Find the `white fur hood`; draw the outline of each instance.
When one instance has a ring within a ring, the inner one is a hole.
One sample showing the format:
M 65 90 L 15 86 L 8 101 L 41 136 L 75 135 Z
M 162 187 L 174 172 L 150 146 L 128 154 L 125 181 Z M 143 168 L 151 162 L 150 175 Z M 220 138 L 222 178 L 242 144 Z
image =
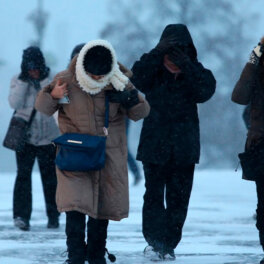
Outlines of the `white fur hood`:
M 119 69 L 115 52 L 112 46 L 108 41 L 102 40 L 94 40 L 87 43 L 81 50 L 77 58 L 76 67 L 75 72 L 76 70 L 76 78 L 81 88 L 86 92 L 90 94 L 96 94 L 102 91 L 107 85 L 112 84 L 115 89 L 119 91 L 123 91 L 128 83 L 128 79 Z M 102 46 L 106 48 L 111 52 L 112 58 L 112 64 L 111 71 L 107 74 L 101 79 L 97 81 L 91 78 L 86 72 L 84 68 L 83 63 L 87 51 L 96 46 Z

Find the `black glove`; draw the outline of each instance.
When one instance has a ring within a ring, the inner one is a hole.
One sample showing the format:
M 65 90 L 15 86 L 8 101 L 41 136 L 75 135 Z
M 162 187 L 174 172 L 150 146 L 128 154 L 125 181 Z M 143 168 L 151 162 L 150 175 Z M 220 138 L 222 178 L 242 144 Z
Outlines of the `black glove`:
M 170 61 L 174 63 L 177 66 L 184 72 L 188 70 L 188 69 L 192 67 L 192 62 L 188 55 L 187 55 L 180 49 L 176 47 L 174 47 L 172 52 L 168 55 Z
M 177 45 L 177 41 L 175 39 L 171 37 L 172 38 L 167 38 L 163 39 L 159 42 L 155 48 L 157 50 L 165 54 L 166 52 L 167 54 L 170 50 L 171 49 Z
M 126 109 L 128 109 L 138 104 L 139 103 L 138 92 L 136 89 L 131 89 L 133 90 L 115 91 L 117 90 L 106 91 L 106 95 L 108 96 L 110 102 L 115 103 L 119 103 Z

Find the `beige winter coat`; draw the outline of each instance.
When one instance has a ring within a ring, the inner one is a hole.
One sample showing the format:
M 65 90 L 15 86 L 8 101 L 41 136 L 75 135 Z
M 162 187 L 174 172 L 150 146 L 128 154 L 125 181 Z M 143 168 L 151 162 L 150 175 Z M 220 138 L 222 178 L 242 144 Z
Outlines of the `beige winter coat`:
M 150 109 L 149 105 L 144 98 L 139 95 L 140 103 L 128 110 L 126 110 L 116 103 L 110 103 L 109 124 L 109 134 L 107 138 L 106 151 L 106 161 L 105 168 L 99 171 L 93 172 L 74 172 L 62 171 L 57 168 L 57 173 L 58 183 L 56 197 L 57 204 L 59 212 L 72 211 L 78 211 L 98 219 L 104 219 L 119 220 L 128 217 L 129 205 L 128 182 L 127 159 L 127 145 L 125 121 L 126 117 L 136 121 L 147 116 Z M 113 89 L 112 85 L 107 86 L 103 91 L 95 95 L 91 95 L 81 90 L 79 85 L 76 80 L 75 70 L 76 58 L 71 63 L 69 69 L 58 74 L 52 83 L 39 93 L 36 102 L 36 109 L 46 114 L 51 115 L 58 110 L 59 126 L 61 133 L 78 133 L 103 136 L 104 117 L 105 111 L 105 97 L 104 90 L 109 90 Z M 70 103 L 67 105 L 59 105 L 58 100 L 54 100 L 51 96 L 50 93 L 58 79 L 62 79 L 63 82 L 67 82 L 68 86 Z M 134 89 L 133 85 L 129 83 L 126 89 Z M 121 71 L 125 72 L 124 67 L 120 66 Z M 129 74 L 128 69 L 125 74 Z

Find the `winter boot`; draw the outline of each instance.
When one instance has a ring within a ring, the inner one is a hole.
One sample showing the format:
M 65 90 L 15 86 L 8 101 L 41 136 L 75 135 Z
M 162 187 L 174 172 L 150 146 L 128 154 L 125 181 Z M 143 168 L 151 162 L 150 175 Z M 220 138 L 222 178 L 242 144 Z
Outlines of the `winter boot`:
M 14 220 L 14 225 L 20 229 L 21 230 L 25 231 L 29 231 L 30 229 L 30 227 L 29 220 L 27 220 L 21 217 L 15 217 Z
M 163 254 L 156 250 L 151 246 L 147 246 L 144 250 L 143 252 L 145 257 L 152 261 L 162 261 L 163 259 Z
M 52 217 L 54 218 L 50 218 L 48 219 L 47 228 L 52 229 L 60 228 L 59 227 L 59 218 L 57 217 Z
M 264 252 L 264 230 L 260 230 L 259 233 L 259 239 L 261 246 L 262 244 L 263 250 Z
M 111 254 L 107 251 L 106 246 L 107 232 L 108 220 L 103 220 L 95 219 L 89 216 L 88 227 L 87 245 L 86 249 L 87 253 L 86 254 L 86 260 L 87 258 L 89 264 L 106 264 L 105 253 L 109 254 L 108 255 L 108 257 L 111 262 L 113 262 L 116 260 L 115 256 Z
M 163 255 L 163 259 L 166 261 L 172 261 L 176 260 L 176 257 L 173 249 L 169 249 L 171 250 L 166 250 L 166 251 Z

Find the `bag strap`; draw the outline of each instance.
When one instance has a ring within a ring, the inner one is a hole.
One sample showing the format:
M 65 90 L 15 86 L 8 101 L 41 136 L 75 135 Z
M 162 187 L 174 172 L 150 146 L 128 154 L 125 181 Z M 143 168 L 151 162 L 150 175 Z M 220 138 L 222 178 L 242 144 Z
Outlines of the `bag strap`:
M 108 128 L 109 124 L 109 99 L 107 95 L 105 97 L 105 128 Z
M 106 136 L 108 135 L 109 119 L 109 99 L 107 95 L 105 93 L 105 119 L 104 128 L 104 132 Z
M 33 109 L 28 122 L 27 126 L 29 129 L 33 121 L 34 116 L 35 118 L 36 112 L 37 112 L 35 108 Z

